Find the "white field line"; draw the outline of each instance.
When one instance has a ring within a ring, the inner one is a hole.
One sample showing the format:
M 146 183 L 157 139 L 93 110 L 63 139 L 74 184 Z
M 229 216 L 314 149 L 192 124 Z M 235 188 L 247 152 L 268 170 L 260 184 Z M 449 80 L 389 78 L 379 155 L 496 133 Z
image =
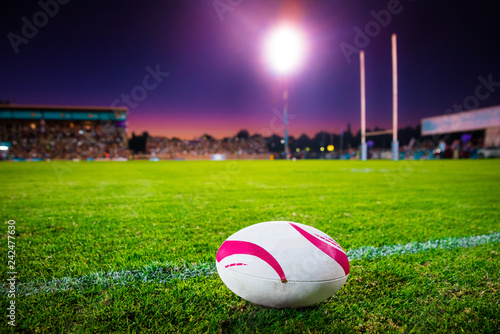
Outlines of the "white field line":
M 200 277 L 208 277 L 216 274 L 215 263 L 183 264 L 179 265 L 168 263 L 154 263 L 139 270 L 125 270 L 110 272 L 96 272 L 80 277 L 66 277 L 47 280 L 40 280 L 17 284 L 17 294 L 27 296 L 43 293 L 50 293 L 87 288 L 94 286 L 104 287 L 117 286 L 132 286 L 136 284 L 153 283 L 164 283 L 179 279 L 184 279 Z M 454 237 L 427 241 L 422 243 L 414 242 L 403 245 L 402 244 L 378 247 L 363 247 L 347 251 L 349 261 L 369 259 L 394 255 L 412 254 L 437 249 L 446 249 L 465 248 L 500 242 L 500 231 L 492 234 L 458 238 Z M 2 293 L 7 294 L 8 284 L 1 284 L 0 289 Z

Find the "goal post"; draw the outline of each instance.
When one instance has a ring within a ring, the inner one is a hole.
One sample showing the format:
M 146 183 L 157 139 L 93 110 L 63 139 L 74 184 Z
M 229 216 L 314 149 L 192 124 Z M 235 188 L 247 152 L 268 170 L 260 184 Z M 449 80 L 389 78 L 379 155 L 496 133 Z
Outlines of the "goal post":
M 366 99 L 365 76 L 365 57 L 364 50 L 361 50 L 359 55 L 360 59 L 360 88 L 361 110 L 361 161 L 367 161 L 367 151 L 366 136 L 373 136 L 385 134 L 393 134 L 393 139 L 391 143 L 391 154 L 392 160 L 397 161 L 399 160 L 399 145 L 397 133 L 398 131 L 398 85 L 397 62 L 397 39 L 396 34 L 393 34 L 391 38 L 392 50 L 392 86 L 393 90 L 392 94 L 393 100 L 393 123 L 392 130 L 372 132 L 366 134 Z
M 396 34 L 392 34 L 392 64 L 393 86 L 393 138 L 392 145 L 391 143 L 392 159 L 394 161 L 399 161 L 399 153 L 398 130 L 398 85 L 397 62 L 397 38 Z
M 365 79 L 365 69 L 364 52 L 365 51 L 361 50 L 360 55 L 360 75 L 361 87 L 360 91 L 361 99 L 361 160 L 366 162 L 367 158 L 367 154 L 366 133 L 366 102 Z

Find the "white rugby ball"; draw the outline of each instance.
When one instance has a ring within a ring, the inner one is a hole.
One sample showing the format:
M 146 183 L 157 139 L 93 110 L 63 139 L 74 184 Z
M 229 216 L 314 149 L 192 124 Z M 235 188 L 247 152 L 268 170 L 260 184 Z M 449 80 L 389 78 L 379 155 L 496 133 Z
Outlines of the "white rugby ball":
M 312 305 L 322 301 L 339 291 L 347 279 L 349 272 L 349 262 L 346 254 L 337 242 L 326 234 L 312 227 L 294 222 L 276 221 L 256 224 L 245 228 L 231 235 L 219 248 L 216 258 L 216 265 L 219 276 L 229 289 L 239 296 L 250 302 L 260 305 L 277 308 L 297 308 Z

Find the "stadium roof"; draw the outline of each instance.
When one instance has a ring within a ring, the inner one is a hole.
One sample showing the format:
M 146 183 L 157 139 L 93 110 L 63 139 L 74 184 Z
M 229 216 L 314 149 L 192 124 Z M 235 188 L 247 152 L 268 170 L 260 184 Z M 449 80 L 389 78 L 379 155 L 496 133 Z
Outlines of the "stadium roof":
M 427 135 L 442 134 L 456 132 L 479 130 L 494 127 L 500 127 L 500 106 L 493 106 L 495 107 L 484 108 L 476 110 L 463 112 L 459 113 L 433 117 L 423 118 L 421 122 L 421 131 L 422 135 Z
M 0 105 L 0 119 L 23 119 L 34 120 L 38 119 L 55 120 L 79 120 L 102 121 L 125 121 L 127 118 L 127 108 L 121 107 L 107 107 L 97 106 L 93 107 L 77 106 L 53 106 L 31 105 L 13 105 L 8 104 L 4 105 Z
M 123 107 L 114 107 L 92 106 L 67 106 L 45 105 L 26 105 L 4 104 L 0 104 L 0 110 L 10 110 L 29 111 L 33 110 L 38 111 L 50 111 L 54 110 L 61 111 L 80 111 L 103 112 L 113 112 L 117 111 L 122 112 L 127 112 L 127 108 Z

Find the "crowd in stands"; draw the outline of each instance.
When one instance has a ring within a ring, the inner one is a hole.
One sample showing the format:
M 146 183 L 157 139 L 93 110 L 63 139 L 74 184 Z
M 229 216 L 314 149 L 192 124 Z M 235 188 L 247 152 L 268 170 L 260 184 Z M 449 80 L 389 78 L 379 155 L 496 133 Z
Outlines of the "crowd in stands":
M 483 139 L 471 140 L 470 135 L 463 135 L 461 139 L 456 139 L 447 141 L 442 139 L 438 141 L 426 140 L 419 142 L 409 150 L 403 147 L 407 158 L 426 159 L 448 159 L 471 158 L 475 158 L 478 150 L 484 146 Z
M 484 146 L 482 140 L 471 141 L 469 137 L 466 141 L 454 140 L 450 142 L 443 140 L 434 141 L 432 140 L 427 140 L 416 142 L 415 145 L 405 145 L 400 148 L 400 158 L 421 160 L 419 159 L 452 159 L 473 158 L 477 158 L 477 151 Z M 392 159 L 392 153 L 390 149 L 377 148 L 377 147 L 372 148 L 368 147 L 368 159 Z M 353 153 L 350 153 L 350 156 L 356 156 L 359 154 L 359 150 Z
M 8 135 L 7 140 L 11 145 L 5 158 L 10 159 L 35 159 L 50 160 L 54 159 L 67 160 L 90 160 L 107 159 L 128 158 L 129 154 L 124 135 L 120 130 L 109 124 L 89 126 L 80 125 L 65 126 L 57 124 L 48 124 L 43 127 L 35 127 L 28 124 L 24 126 L 11 129 Z
M 205 158 L 213 154 L 224 154 L 252 158 L 273 153 L 276 159 L 285 157 L 282 150 L 283 140 L 276 135 L 266 139 L 257 134 L 250 136 L 246 130 L 242 130 L 235 136 L 218 140 L 208 135 L 191 140 L 184 140 L 176 138 L 158 137 L 149 136 L 146 132 L 138 139 L 142 138 L 141 145 L 134 145 L 134 134 L 128 144 L 124 128 L 116 127 L 112 124 L 93 122 L 72 123 L 67 122 L 37 123 L 26 122 L 2 127 L 1 140 L 11 143 L 7 151 L 0 151 L 0 159 L 5 160 L 19 159 L 44 160 L 89 160 L 126 159 L 131 157 L 131 153 L 143 152 L 145 156 L 157 157 L 161 159 L 191 159 Z M 435 139 L 430 137 L 411 140 L 409 144 L 400 146 L 400 159 L 442 159 L 475 158 L 479 149 L 484 146 L 483 139 L 479 136 L 474 137 L 469 134 L 464 134 L 458 137 Z M 315 142 L 316 138 L 303 143 L 291 137 L 291 156 L 298 159 L 359 159 L 359 147 L 348 144 L 346 149 L 337 149 L 333 152 L 326 152 L 320 143 Z M 391 159 L 391 150 L 380 148 L 369 140 L 368 145 L 368 159 Z
M 222 154 L 248 155 L 263 154 L 269 153 L 265 139 L 259 135 L 249 136 L 245 138 L 235 137 L 218 140 L 206 135 L 194 140 L 181 140 L 177 138 L 170 139 L 165 137 L 148 137 L 147 146 L 147 151 L 157 156 L 162 156 L 168 158 L 173 159 L 181 155 L 199 155 Z

